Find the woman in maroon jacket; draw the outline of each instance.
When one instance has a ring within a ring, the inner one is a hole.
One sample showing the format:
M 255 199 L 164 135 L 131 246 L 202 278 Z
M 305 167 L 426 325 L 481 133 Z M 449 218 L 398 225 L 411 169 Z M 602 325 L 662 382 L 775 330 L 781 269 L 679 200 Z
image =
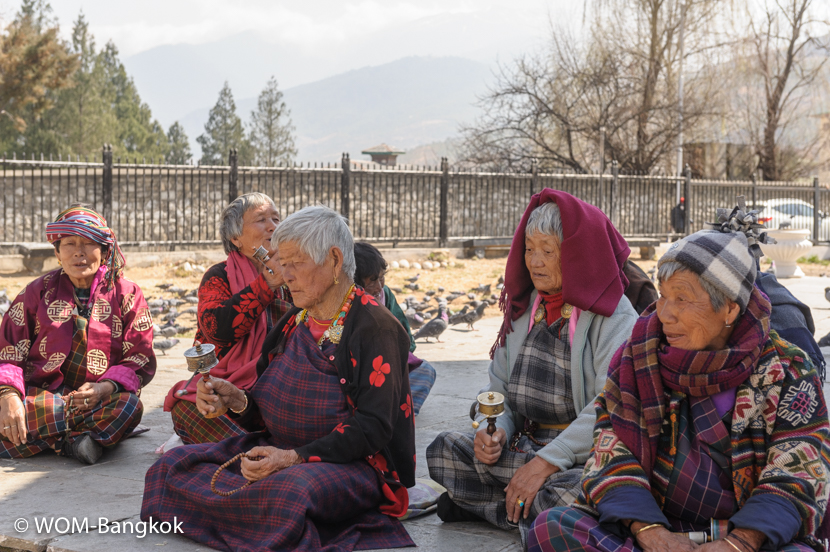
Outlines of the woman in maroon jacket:
M 407 372 L 409 340 L 404 329 L 387 309 L 353 283 L 355 267 L 352 236 L 343 217 L 324 206 L 306 208 L 287 218 L 278 228 L 272 241 L 278 248 L 283 275 L 296 305 L 266 337 L 254 387 L 247 391 L 224 379 L 199 380 L 197 406 L 203 415 L 227 407 L 239 425 L 256 432 L 212 443 L 174 448 L 153 465 L 146 476 L 142 518 L 181 523 L 185 536 L 214 548 L 225 550 L 350 550 L 414 546 L 405 529 L 395 517 L 404 514 L 408 506 L 408 487 L 414 486 L 415 456 L 413 412 Z M 247 455 L 214 479 L 218 468 L 240 454 Z M 211 491 L 212 480 L 218 490 L 227 492 L 254 482 L 229 496 L 220 496 Z

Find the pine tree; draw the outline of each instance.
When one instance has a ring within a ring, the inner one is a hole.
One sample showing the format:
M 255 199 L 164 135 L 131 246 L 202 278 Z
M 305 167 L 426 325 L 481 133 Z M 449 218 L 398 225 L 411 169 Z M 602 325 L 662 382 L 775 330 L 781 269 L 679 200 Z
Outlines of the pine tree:
M 271 166 L 278 164 L 287 164 L 297 153 L 294 140 L 292 134 L 294 130 L 290 117 L 290 111 L 283 100 L 283 93 L 278 89 L 277 80 L 273 75 L 258 98 L 257 110 L 251 112 L 251 125 L 250 140 L 253 150 L 255 162 L 260 165 Z
M 21 10 L 0 36 L 0 142 L 20 142 L 20 133 L 52 106 L 54 99 L 50 92 L 70 86 L 71 79 L 78 66 L 78 58 L 69 51 L 69 46 L 58 37 L 59 29 L 50 17 L 51 7 L 41 0 L 25 1 Z
M 114 93 L 113 109 L 117 122 L 117 136 L 113 146 L 116 155 L 133 156 L 157 160 L 168 155 L 169 149 L 167 138 L 161 125 L 152 119 L 152 114 L 148 105 L 142 102 L 132 78 L 127 73 L 123 64 L 119 59 L 117 47 L 110 40 L 99 55 L 98 61 L 103 67 Z
M 236 113 L 236 108 L 231 89 L 226 81 L 219 94 L 218 101 L 210 111 L 208 120 L 205 126 L 205 132 L 196 139 L 202 150 L 201 164 L 224 164 L 227 160 L 230 148 L 237 148 L 240 161 L 249 160 L 251 147 L 246 137 L 242 122 Z
M 191 159 L 192 155 L 190 148 L 189 140 L 182 125 L 177 120 L 169 129 L 167 133 L 167 139 L 169 147 L 169 151 L 167 161 L 172 164 L 185 164 Z

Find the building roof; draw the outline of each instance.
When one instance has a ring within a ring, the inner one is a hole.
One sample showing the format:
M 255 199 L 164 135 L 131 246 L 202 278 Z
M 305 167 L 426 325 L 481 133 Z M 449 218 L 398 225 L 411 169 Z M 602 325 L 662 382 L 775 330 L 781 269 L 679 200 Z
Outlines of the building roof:
M 362 154 L 373 155 L 401 155 L 407 152 L 403 151 L 397 150 L 395 148 L 391 147 L 384 143 L 367 149 L 361 152 Z

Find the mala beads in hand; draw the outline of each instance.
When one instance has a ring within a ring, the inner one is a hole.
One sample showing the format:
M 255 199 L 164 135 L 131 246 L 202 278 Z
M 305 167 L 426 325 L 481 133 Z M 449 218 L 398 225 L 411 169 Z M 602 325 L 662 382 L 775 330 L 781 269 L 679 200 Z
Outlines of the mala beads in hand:
M 238 454 L 220 466 L 211 479 L 211 490 L 218 495 L 227 497 L 251 485 L 254 481 L 248 481 L 242 486 L 236 489 L 229 491 L 223 491 L 217 490 L 215 485 L 221 472 L 227 467 L 236 461 L 244 457 L 256 461 L 260 460 L 265 457 L 256 456 L 250 457 L 244 452 Z

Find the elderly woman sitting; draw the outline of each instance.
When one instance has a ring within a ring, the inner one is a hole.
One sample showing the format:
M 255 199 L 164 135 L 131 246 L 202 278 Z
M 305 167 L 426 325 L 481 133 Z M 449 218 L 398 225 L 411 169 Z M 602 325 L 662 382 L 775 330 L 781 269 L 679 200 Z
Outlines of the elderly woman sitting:
M 141 388 L 154 377 L 156 362 L 152 347 L 152 320 L 140 288 L 122 276 L 124 260 L 114 234 L 100 214 L 84 206 L 73 206 L 59 214 L 55 222 L 46 225 L 46 237 L 54 246 L 60 269 L 49 272 L 28 284 L 15 299 L 0 327 L 0 458 L 24 458 L 49 449 L 91 465 L 101 457 L 103 447 L 112 447 L 137 427 L 142 415 L 142 405 L 137 396 Z
M 770 330 L 770 302 L 753 284 L 757 270 L 744 235 L 705 230 L 676 242 L 657 264 L 661 298 L 638 319 L 629 342 L 614 356 L 605 390 L 596 403 L 598 416 L 594 434 L 594 450 L 585 470 L 580 498 L 572 508 L 554 508 L 538 516 L 530 533 L 530 549 L 553 551 L 710 550 L 724 552 L 755 552 L 759 550 L 821 550 L 814 536 L 825 513 L 828 496 L 828 418 L 821 383 L 808 356 Z M 696 539 L 700 546 L 691 540 L 689 532 L 699 532 Z
M 226 207 L 222 214 L 220 233 L 228 259 L 211 267 L 204 275 L 198 291 L 198 330 L 194 341 L 214 344 L 219 365 L 212 369 L 213 376 L 226 379 L 241 389 L 249 390 L 256 380 L 256 366 L 267 333 L 292 306 L 289 292 L 284 288 L 281 270 L 275 257 L 264 263 L 252 257 L 260 245 L 270 250 L 270 239 L 280 220 L 276 206 L 269 196 L 256 192 L 242 195 Z M 196 407 L 196 378 L 175 384 L 165 399 L 164 409 L 172 414 L 174 430 L 186 444 L 214 442 L 246 432 L 226 415 L 209 418 L 201 416 Z
M 217 377 L 199 384 L 197 406 L 204 415 L 227 407 L 241 427 L 263 431 L 234 437 L 217 443 L 176 447 L 164 455 L 147 473 L 141 519 L 183 522 L 184 535 L 214 548 L 225 550 L 295 550 L 388 548 L 414 545 L 402 525 L 391 516 L 401 516 L 408 507 L 407 487 L 414 485 L 415 452 L 413 415 L 406 368 L 409 345 L 408 335 L 389 311 L 353 283 L 354 270 L 353 239 L 343 217 L 324 206 L 306 208 L 288 217 L 275 231 L 272 243 L 278 248 L 283 274 L 296 304 L 267 337 L 257 369 L 257 383 L 248 391 Z M 241 453 L 247 457 L 232 465 L 215 482 L 220 492 L 245 487 L 228 497 L 211 492 L 212 479 L 218 468 Z
M 502 528 L 520 527 L 523 540 L 531 522 L 541 511 L 552 506 L 570 504 L 576 497 L 582 466 L 589 456 L 594 420 L 593 401 L 604 385 L 608 365 L 616 349 L 628 338 L 637 316 L 624 292 L 627 282 L 622 272 L 630 249 L 602 211 L 566 193 L 547 189 L 533 196 L 516 232 L 508 258 L 501 303 L 506 315 L 492 354 L 489 389 L 505 395 L 505 410 L 492 437 L 483 427 L 475 435 L 455 432 L 442 432 L 426 450 L 430 476 L 449 490 L 438 501 L 438 513 L 444 521 L 482 518 Z

